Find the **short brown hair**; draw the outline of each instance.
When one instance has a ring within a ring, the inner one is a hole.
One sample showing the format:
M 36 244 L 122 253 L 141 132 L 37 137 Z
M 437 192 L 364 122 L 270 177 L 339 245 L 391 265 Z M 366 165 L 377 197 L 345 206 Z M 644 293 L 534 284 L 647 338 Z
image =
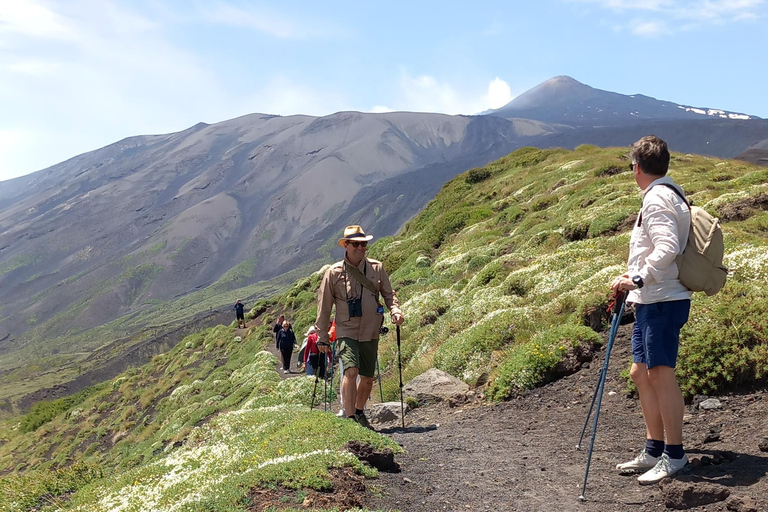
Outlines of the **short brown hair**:
M 670 154 L 666 142 L 654 135 L 650 135 L 642 138 L 632 145 L 630 154 L 633 161 L 638 163 L 642 171 L 646 174 L 658 176 L 665 176 L 668 170 L 670 158 Z

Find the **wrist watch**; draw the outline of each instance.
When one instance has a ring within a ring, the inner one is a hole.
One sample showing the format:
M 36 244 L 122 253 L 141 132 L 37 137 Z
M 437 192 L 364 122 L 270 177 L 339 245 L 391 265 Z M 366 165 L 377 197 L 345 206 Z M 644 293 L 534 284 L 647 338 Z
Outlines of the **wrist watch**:
M 634 285 L 635 289 L 639 289 L 643 287 L 644 285 L 643 279 L 642 279 L 640 275 L 636 275 L 632 277 L 632 281 Z

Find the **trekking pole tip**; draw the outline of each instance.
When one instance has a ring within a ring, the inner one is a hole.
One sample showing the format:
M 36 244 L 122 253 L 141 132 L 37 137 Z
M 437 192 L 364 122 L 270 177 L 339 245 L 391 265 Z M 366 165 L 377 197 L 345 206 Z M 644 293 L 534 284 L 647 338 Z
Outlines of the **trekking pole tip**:
M 579 499 L 580 502 L 582 502 L 586 501 L 586 499 L 584 495 L 582 495 L 584 494 L 580 495 L 578 499 Z
M 576 450 L 581 450 L 581 446 L 582 445 L 578 444 L 575 446 Z

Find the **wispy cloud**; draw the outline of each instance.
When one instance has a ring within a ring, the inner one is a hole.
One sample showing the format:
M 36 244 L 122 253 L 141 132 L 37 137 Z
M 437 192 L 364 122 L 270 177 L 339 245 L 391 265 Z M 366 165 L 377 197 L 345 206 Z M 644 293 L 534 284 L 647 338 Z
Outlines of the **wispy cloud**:
M 343 32 L 342 28 L 332 20 L 322 19 L 303 20 L 293 17 L 289 17 L 266 8 L 249 5 L 245 7 L 224 2 L 220 2 L 215 4 L 199 7 L 196 14 L 202 22 L 237 27 L 249 28 L 280 39 L 302 39 L 336 37 Z
M 265 84 L 240 102 L 237 107 L 241 112 L 232 116 L 239 115 L 245 112 L 286 115 L 301 114 L 321 116 L 330 114 L 339 111 L 352 109 L 345 97 L 339 93 L 319 90 L 309 84 L 298 82 L 282 76 L 273 76 Z
M 171 44 L 156 21 L 114 2 L 100 1 L 97 8 L 88 0 L 49 1 L 16 0 L 0 3 L 0 104 L 4 105 L 0 125 L 5 139 L 25 142 L 0 146 L 0 179 L 33 171 L 129 135 L 182 129 L 200 120 L 220 120 L 212 115 L 223 100 L 220 86 L 214 74 L 209 72 L 194 55 Z
M 38 2 L 23 0 L 0 2 L 0 38 L 8 40 L 13 35 L 29 36 L 50 39 L 74 39 L 75 33 L 71 29 L 67 20 Z
M 647 37 L 657 37 L 669 31 L 663 23 L 655 21 L 642 21 L 638 20 L 630 24 L 631 29 L 634 34 Z
M 615 27 L 622 29 L 628 28 L 635 34 L 648 37 L 655 37 L 678 30 L 690 30 L 707 26 L 741 22 L 767 17 L 766 0 L 564 0 L 571 3 L 591 4 L 608 11 L 620 18 L 613 23 Z M 632 22 L 620 21 L 625 16 L 636 17 Z
M 475 84 L 469 87 L 461 88 L 455 85 L 438 79 L 430 75 L 423 75 L 413 76 L 403 69 L 399 82 L 397 90 L 389 106 L 378 106 L 371 108 L 372 112 L 406 111 L 425 112 L 437 112 L 449 114 L 475 114 L 490 109 L 499 108 L 507 104 L 514 97 L 507 82 L 497 77 L 489 82 L 484 88 L 482 84 Z

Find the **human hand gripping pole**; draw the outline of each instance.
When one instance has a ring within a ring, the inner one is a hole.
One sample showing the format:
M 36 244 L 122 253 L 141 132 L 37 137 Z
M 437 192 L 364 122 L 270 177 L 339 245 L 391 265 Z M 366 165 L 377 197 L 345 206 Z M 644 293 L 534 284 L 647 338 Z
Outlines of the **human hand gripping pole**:
M 627 292 L 625 291 L 615 290 L 608 311 L 613 313 L 604 363 L 602 367 L 589 410 L 576 449 L 580 449 L 585 432 L 596 401 L 597 402 L 591 436 L 590 445 L 581 495 L 579 497 L 579 501 L 586 501 L 585 494 L 598 423 L 600 407 L 612 348 L 621 320 L 623 314 Z

